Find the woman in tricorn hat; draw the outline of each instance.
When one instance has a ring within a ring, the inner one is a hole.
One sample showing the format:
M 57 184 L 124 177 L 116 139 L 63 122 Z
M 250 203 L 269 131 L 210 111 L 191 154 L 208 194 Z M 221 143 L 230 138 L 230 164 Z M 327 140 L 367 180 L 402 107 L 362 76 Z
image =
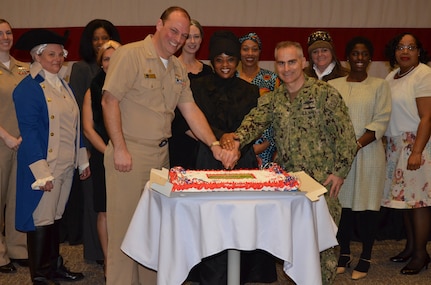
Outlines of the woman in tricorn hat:
M 89 177 L 90 173 L 87 154 L 80 135 L 80 119 L 79 110 L 72 91 L 61 77 L 63 60 L 67 55 L 64 45 L 66 38 L 48 30 L 42 29 L 35 29 L 27 32 L 16 42 L 16 49 L 29 50 L 33 60 L 30 70 L 30 74 L 19 83 L 13 93 L 13 98 L 22 139 L 22 143 L 18 151 L 17 184 L 16 229 L 27 233 L 27 237 L 30 273 L 33 284 L 60 284 L 56 281 L 77 281 L 84 277 L 82 273 L 71 272 L 64 267 L 62 258 L 59 254 L 59 232 L 58 223 L 61 218 L 69 196 L 74 169 L 79 166 L 81 180 Z

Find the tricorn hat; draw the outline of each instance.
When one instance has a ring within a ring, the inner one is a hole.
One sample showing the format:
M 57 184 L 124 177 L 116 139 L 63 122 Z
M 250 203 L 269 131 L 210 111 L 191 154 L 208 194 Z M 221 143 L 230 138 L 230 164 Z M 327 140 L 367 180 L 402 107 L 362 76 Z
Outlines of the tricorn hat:
M 64 36 L 61 36 L 56 33 L 46 29 L 34 29 L 26 32 L 18 39 L 15 45 L 15 49 L 22 50 L 26 50 L 30 51 L 36 46 L 43 44 L 59 44 L 64 46 L 67 40 L 68 34 L 67 30 Z

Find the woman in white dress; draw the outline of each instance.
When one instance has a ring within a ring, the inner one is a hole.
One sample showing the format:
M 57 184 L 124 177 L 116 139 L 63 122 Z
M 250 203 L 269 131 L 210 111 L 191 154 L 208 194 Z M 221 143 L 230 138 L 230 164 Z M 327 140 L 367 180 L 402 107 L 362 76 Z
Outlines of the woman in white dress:
M 389 58 L 391 67 L 398 66 L 385 78 L 390 83 L 392 98 L 392 115 L 386 133 L 388 143 L 386 148 L 387 164 L 386 178 L 382 206 L 397 209 L 403 209 L 404 224 L 407 240 L 404 250 L 389 259 L 394 262 L 404 262 L 411 260 L 400 272 L 409 275 L 420 273 L 423 267 L 427 267 L 430 260 L 426 247 L 431 230 L 431 142 L 430 138 L 431 132 L 431 68 L 425 64 L 427 60 L 427 55 L 420 41 L 413 34 L 405 33 L 397 36 L 390 41 L 386 49 L 386 53 Z
M 338 196 L 342 205 L 342 213 L 337 236 L 340 246 L 340 255 L 337 270 L 338 274 L 344 273 L 352 261 L 352 257 L 350 249 L 350 243 L 355 223 L 356 223 L 362 245 L 362 251 L 357 264 L 352 273 L 352 279 L 365 278 L 370 267 L 371 254 L 378 227 L 380 205 L 383 192 L 385 169 L 385 154 L 382 139 L 389 121 L 391 112 L 391 100 L 389 84 L 383 79 L 368 76 L 367 69 L 373 55 L 373 45 L 369 40 L 363 37 L 355 37 L 348 42 L 345 52 L 351 69 L 347 76 L 328 81 L 332 85 L 338 89 L 349 109 L 349 113 L 354 127 L 357 141 L 357 153 L 351 169 L 344 183 Z

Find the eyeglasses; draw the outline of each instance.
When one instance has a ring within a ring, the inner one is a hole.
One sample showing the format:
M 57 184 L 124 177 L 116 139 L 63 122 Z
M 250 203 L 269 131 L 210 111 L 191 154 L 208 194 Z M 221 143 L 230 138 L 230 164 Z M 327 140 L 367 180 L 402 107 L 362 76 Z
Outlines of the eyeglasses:
M 417 48 L 417 46 L 411 45 L 399 45 L 395 48 L 397 49 L 395 50 L 402 51 L 406 49 L 408 49 L 410 51 L 416 50 Z

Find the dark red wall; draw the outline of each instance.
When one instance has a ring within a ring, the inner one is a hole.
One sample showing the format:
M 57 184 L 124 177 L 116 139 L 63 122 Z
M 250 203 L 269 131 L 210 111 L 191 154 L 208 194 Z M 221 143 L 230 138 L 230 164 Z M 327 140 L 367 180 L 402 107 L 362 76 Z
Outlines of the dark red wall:
M 241 36 L 249 32 L 256 32 L 260 37 L 263 43 L 263 47 L 260 60 L 271 61 L 274 59 L 273 54 L 276 43 L 285 40 L 298 41 L 305 49 L 308 35 L 313 31 L 321 29 L 328 31 L 331 35 L 334 41 L 337 54 L 340 60 L 344 60 L 344 48 L 349 39 L 355 36 L 364 36 L 369 38 L 373 43 L 375 50 L 374 61 L 386 61 L 383 53 L 385 44 L 393 37 L 397 34 L 403 32 L 410 32 L 418 36 L 427 50 L 431 51 L 431 28 L 294 28 L 290 27 L 286 28 L 282 27 L 213 27 L 204 27 L 205 37 L 199 53 L 198 58 L 203 59 L 207 59 L 209 38 L 214 31 L 221 29 L 228 29 L 234 32 L 236 35 Z M 118 26 L 123 44 L 139 40 L 144 39 L 146 35 L 155 31 L 155 26 Z M 79 60 L 78 50 L 79 48 L 79 42 L 83 27 L 72 27 L 68 28 L 52 28 L 52 30 L 62 34 L 68 29 L 70 33 L 66 48 L 69 52 L 68 61 L 74 61 Z M 18 59 L 25 61 L 31 61 L 28 52 L 12 50 L 12 54 Z M 14 33 L 15 41 L 28 29 L 14 29 Z

